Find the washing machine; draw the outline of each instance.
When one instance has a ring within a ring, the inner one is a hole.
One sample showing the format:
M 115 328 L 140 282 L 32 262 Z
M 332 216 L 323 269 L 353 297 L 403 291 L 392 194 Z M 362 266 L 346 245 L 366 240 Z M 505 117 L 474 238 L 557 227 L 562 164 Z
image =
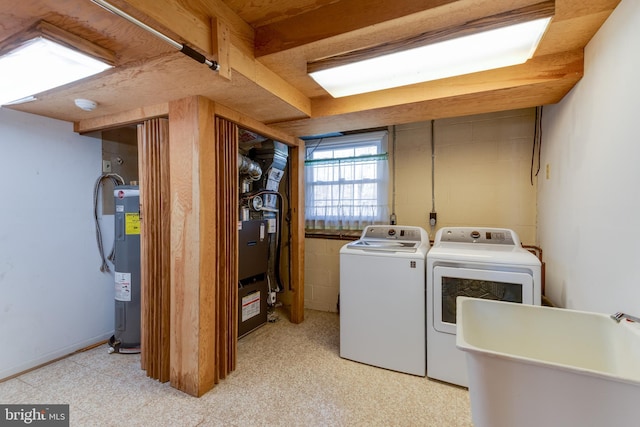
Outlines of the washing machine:
M 378 367 L 425 377 L 426 365 L 425 321 L 426 257 L 430 244 L 427 232 L 420 227 L 404 226 L 367 226 L 358 240 L 343 246 L 340 251 L 340 357 Z
M 456 297 L 462 296 L 537 305 L 541 305 L 541 262 L 535 255 L 522 247 L 519 237 L 513 230 L 500 228 L 460 227 L 448 227 L 439 229 L 427 257 L 427 377 L 462 386 L 468 386 L 465 358 L 464 352 L 456 348 Z

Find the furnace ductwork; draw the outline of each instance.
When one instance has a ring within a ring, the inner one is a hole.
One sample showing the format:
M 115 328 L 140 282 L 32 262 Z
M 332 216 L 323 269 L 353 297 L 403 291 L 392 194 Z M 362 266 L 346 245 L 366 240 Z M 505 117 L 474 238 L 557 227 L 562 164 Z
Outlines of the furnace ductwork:
M 257 163 L 250 159 L 238 153 L 238 163 L 239 175 L 245 175 L 252 181 L 256 181 L 260 179 L 262 175 L 262 171 L 261 167 Z

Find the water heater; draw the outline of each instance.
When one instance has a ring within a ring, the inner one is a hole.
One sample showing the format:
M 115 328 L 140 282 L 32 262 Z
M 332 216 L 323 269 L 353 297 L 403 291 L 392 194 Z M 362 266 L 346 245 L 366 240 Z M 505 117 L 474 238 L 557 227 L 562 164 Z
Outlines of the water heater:
M 109 352 L 128 353 L 139 353 L 141 338 L 141 306 L 140 229 L 139 186 L 124 185 L 114 187 L 115 209 L 115 257 L 114 261 L 115 273 L 115 323 L 114 334 L 109 341 Z

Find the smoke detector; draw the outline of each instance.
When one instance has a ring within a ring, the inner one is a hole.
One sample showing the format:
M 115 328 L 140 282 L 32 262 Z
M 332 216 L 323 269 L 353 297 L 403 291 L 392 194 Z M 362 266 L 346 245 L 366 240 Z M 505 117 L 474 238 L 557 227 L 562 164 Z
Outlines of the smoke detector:
M 91 111 L 95 110 L 97 106 L 97 102 L 87 99 L 75 99 L 75 105 L 79 108 L 85 111 Z

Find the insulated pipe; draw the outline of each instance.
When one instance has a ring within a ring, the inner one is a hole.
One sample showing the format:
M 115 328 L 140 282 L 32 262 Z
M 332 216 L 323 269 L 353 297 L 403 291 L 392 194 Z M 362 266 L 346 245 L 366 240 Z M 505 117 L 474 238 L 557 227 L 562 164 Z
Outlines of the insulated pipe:
M 212 70 L 217 71 L 220 69 L 220 65 L 215 61 L 206 59 L 206 57 L 188 46 L 180 43 L 138 20 L 125 12 L 103 0 L 91 0 L 92 2 L 117 15 L 127 20 L 137 26 L 143 29 L 177 49 L 184 54 L 201 63 L 205 64 Z
M 262 175 L 262 170 L 258 163 L 238 153 L 238 167 L 240 175 L 247 175 L 252 181 L 256 181 L 260 179 Z

